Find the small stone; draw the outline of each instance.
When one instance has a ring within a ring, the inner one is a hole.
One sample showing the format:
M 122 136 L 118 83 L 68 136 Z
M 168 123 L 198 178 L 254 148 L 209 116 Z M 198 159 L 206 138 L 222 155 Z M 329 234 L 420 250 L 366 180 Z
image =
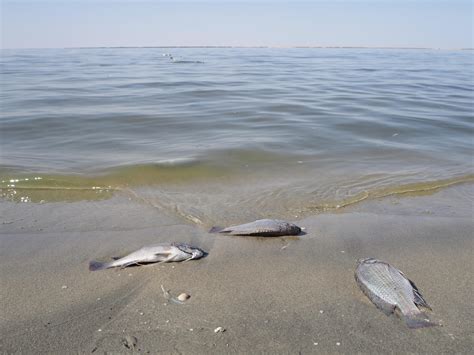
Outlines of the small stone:
M 65 289 L 69 288 L 68 287 L 67 285 L 64 285 L 60 288 Z
M 315 342 L 312 344 L 317 345 L 318 345 L 318 342 Z
M 189 299 L 190 297 L 190 295 L 185 293 L 181 293 L 177 298 L 178 300 L 183 302 Z
M 322 310 L 320 310 L 319 313 L 322 314 L 325 312 Z
M 340 346 L 342 344 L 340 342 L 336 342 L 336 346 Z
M 216 327 L 218 328 L 214 329 L 214 333 L 221 333 L 225 332 L 225 328 L 221 327 Z
M 101 332 L 102 330 L 103 329 L 98 329 L 98 332 Z

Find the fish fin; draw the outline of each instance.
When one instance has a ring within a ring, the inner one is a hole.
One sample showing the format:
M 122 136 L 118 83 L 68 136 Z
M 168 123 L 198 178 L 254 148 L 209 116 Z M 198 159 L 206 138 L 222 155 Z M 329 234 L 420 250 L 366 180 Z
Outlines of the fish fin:
M 102 270 L 108 268 L 108 263 L 103 263 L 96 261 L 90 261 L 89 266 L 89 270 L 92 271 Z
M 158 264 L 163 263 L 160 261 L 158 262 L 143 264 L 137 264 L 137 265 L 145 267 L 149 267 L 147 268 L 155 266 Z
M 224 232 L 224 231 L 226 228 L 218 226 L 213 226 L 209 231 L 209 233 L 227 233 L 227 231 Z
M 412 288 L 413 292 L 413 301 L 417 306 L 421 306 L 430 310 L 432 310 L 428 303 L 427 302 L 422 295 L 420 291 L 413 281 L 411 280 L 401 271 L 388 264 L 390 272 L 395 273 L 397 273 L 403 276 L 409 283 Z
M 409 328 L 414 329 L 428 327 L 436 326 L 439 325 L 433 322 L 422 312 L 410 312 L 412 313 L 404 314 L 402 315 L 405 322 Z
M 124 257 L 122 256 L 114 256 L 110 258 L 115 261 L 116 260 L 118 260 Z
M 417 287 L 414 283 L 414 282 L 408 279 L 413 289 L 414 298 L 414 302 L 417 306 L 421 306 L 430 310 L 433 310 L 424 298 L 421 293 Z
M 395 306 L 392 305 L 387 303 L 388 304 L 383 304 L 383 306 L 381 303 L 376 305 L 376 307 L 380 310 L 387 316 L 389 316 L 394 313 L 395 309 Z
M 120 265 L 120 269 L 123 269 L 129 266 L 134 265 L 138 265 L 139 263 L 135 261 L 131 261 L 131 262 L 126 263 L 122 265 Z

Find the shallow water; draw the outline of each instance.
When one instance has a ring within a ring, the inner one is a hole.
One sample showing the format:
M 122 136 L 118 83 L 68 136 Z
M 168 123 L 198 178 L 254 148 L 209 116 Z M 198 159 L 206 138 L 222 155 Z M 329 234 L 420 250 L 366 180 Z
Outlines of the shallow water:
M 108 49 L 2 50 L 1 145 L 0 186 L 4 198 L 29 202 L 69 201 L 107 198 L 119 191 L 153 206 L 176 212 L 197 223 L 219 220 L 241 220 L 256 216 L 294 216 L 341 206 L 369 198 L 397 193 L 433 190 L 456 183 L 474 180 L 472 157 L 474 66 L 473 51 L 350 49 L 301 49 L 118 48 Z

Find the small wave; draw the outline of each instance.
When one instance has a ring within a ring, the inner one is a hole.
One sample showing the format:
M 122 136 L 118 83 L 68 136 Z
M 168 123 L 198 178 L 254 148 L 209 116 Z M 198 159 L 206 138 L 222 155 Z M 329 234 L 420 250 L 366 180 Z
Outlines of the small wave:
M 189 223 L 205 226 L 218 223 L 234 223 L 257 218 L 283 218 L 296 219 L 311 215 L 339 210 L 367 201 L 390 196 L 415 196 L 434 193 L 444 188 L 463 183 L 474 183 L 474 174 L 467 174 L 445 179 L 423 180 L 420 175 L 410 174 L 395 176 L 384 174 L 344 177 L 337 180 L 333 177 L 325 178 L 312 174 L 304 175 L 301 169 L 308 161 L 293 161 L 292 171 L 288 174 L 275 172 L 273 163 L 270 170 L 266 169 L 256 172 L 239 166 L 235 169 L 227 169 L 222 165 L 214 165 L 207 161 L 182 159 L 165 160 L 150 164 L 115 168 L 94 176 L 64 175 L 33 175 L 0 180 L 0 193 L 3 199 L 8 201 L 37 203 L 56 202 L 93 201 L 108 199 L 119 193 L 134 202 L 147 205 L 160 211 L 174 215 Z M 266 160 L 262 155 L 253 162 L 247 161 L 253 168 Z M 234 163 L 240 160 L 245 152 L 239 152 L 236 157 L 229 156 L 229 160 Z M 411 183 L 405 181 L 417 181 Z
M 308 206 L 306 209 L 310 211 L 324 212 L 341 209 L 347 207 L 355 205 L 362 202 L 391 196 L 417 196 L 434 193 L 442 189 L 450 187 L 455 185 L 467 183 L 474 183 L 474 175 L 469 174 L 464 176 L 448 179 L 415 183 L 390 186 L 380 188 L 368 189 L 358 193 L 350 198 Z
M 157 166 L 158 165 L 162 165 L 166 166 L 173 165 L 187 164 L 196 163 L 197 161 L 196 159 L 192 158 L 172 158 L 170 159 L 165 159 L 156 161 Z

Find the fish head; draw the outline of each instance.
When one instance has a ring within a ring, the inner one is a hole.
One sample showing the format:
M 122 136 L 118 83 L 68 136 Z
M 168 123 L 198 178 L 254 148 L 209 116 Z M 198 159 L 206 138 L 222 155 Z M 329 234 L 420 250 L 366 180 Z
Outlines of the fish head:
M 357 262 L 358 265 L 365 264 L 373 264 L 378 262 L 378 260 L 374 258 L 360 258 L 362 259 L 358 259 Z
M 198 248 L 190 246 L 191 245 L 186 244 L 182 243 L 184 244 L 175 244 L 176 247 L 183 252 L 190 255 L 189 259 L 188 260 L 198 259 L 204 256 L 205 254 L 206 253 L 202 250 Z
M 295 224 L 289 222 L 277 220 L 273 221 L 274 220 L 263 220 L 265 221 L 269 221 L 269 223 L 275 222 L 275 221 L 280 225 L 280 229 L 282 229 L 289 235 L 299 235 L 302 233 L 302 229 L 298 226 Z
M 205 255 L 204 251 L 200 250 L 202 249 L 194 248 L 192 252 L 191 260 L 192 259 L 198 259 L 204 256 Z
M 290 228 L 290 234 L 293 235 L 297 235 L 301 234 L 302 230 L 299 226 L 296 225 L 291 223 L 289 226 Z

